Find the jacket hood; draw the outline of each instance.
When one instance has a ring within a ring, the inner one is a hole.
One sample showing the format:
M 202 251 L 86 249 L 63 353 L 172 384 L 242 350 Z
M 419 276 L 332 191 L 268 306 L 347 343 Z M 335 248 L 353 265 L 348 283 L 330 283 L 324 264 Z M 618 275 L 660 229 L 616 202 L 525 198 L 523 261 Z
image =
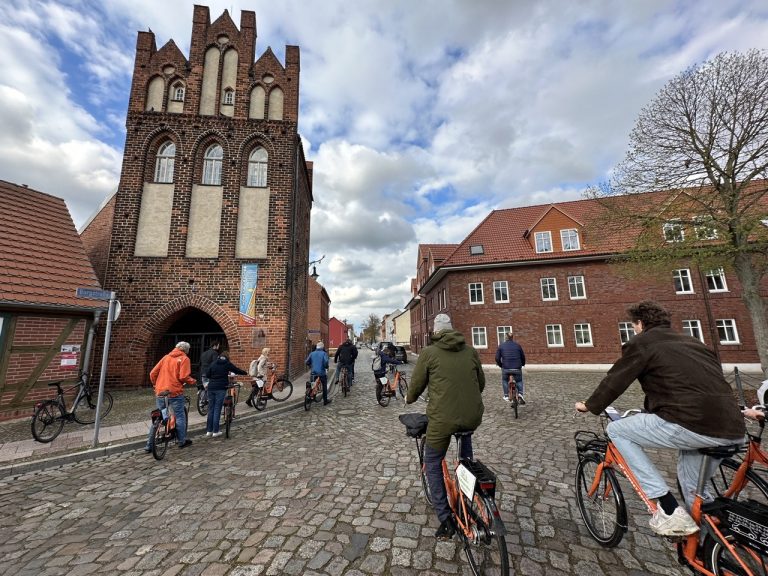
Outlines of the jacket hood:
M 169 356 L 174 357 L 178 357 L 187 355 L 182 351 L 182 350 L 178 348 L 174 348 L 169 354 Z
M 433 344 L 438 347 L 446 350 L 457 351 L 465 348 L 466 344 L 464 336 L 459 332 L 453 329 L 446 329 L 432 335 L 431 338 Z

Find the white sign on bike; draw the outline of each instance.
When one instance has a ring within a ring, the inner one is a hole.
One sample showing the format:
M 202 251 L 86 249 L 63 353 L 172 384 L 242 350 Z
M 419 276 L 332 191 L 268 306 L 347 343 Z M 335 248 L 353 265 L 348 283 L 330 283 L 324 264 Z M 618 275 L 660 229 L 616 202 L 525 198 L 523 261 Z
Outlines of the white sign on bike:
M 459 464 L 456 470 L 456 474 L 459 482 L 460 489 L 470 500 L 473 499 L 476 482 L 476 477 L 471 471 L 461 464 Z

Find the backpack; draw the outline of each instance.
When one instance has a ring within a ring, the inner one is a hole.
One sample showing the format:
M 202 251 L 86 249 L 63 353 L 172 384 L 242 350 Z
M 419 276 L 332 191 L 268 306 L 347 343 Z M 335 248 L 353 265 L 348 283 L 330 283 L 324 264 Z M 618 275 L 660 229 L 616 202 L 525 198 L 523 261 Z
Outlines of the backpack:
M 248 371 L 249 376 L 253 377 L 257 376 L 258 363 L 258 359 L 255 359 L 250 363 Z
M 371 367 L 371 369 L 375 372 L 379 372 L 382 368 L 382 363 L 381 356 L 378 352 L 372 360 Z

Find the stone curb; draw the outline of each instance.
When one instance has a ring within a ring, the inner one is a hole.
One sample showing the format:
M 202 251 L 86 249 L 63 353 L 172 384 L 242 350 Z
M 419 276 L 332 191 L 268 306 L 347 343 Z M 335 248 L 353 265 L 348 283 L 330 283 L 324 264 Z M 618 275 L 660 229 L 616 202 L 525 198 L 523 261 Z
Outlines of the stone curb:
M 145 435 L 139 438 L 128 439 L 124 442 L 117 444 L 111 444 L 104 446 L 73 453 L 64 454 L 43 459 L 17 463 L 9 466 L 0 467 L 0 479 L 14 476 L 18 476 L 32 472 L 39 472 L 47 469 L 121 453 L 145 447 L 146 439 Z M 245 422 L 270 418 L 294 410 L 303 409 L 303 395 L 302 400 L 276 406 L 273 410 L 238 415 L 236 422 Z M 197 427 L 188 431 L 188 436 L 193 437 L 204 435 L 204 427 Z

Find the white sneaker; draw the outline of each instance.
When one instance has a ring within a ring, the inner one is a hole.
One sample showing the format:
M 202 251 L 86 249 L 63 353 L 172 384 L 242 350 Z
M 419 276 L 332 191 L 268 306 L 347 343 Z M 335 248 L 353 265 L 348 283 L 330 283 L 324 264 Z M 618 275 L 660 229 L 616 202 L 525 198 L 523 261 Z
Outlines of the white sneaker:
M 682 507 L 678 506 L 671 515 L 667 515 L 659 505 L 649 522 L 650 528 L 656 533 L 663 536 L 686 536 L 694 533 L 698 531 L 699 527 L 688 513 Z
M 222 435 L 222 432 L 214 432 L 213 434 L 212 432 L 212 437 L 218 437 Z
M 505 395 L 504 394 L 503 399 L 504 401 L 509 402 L 509 396 Z
M 206 437 L 212 437 L 213 433 L 211 432 L 206 432 Z

